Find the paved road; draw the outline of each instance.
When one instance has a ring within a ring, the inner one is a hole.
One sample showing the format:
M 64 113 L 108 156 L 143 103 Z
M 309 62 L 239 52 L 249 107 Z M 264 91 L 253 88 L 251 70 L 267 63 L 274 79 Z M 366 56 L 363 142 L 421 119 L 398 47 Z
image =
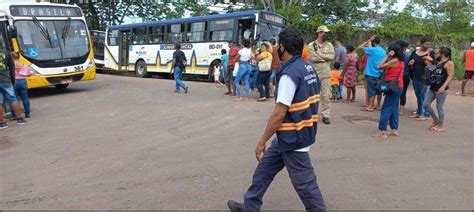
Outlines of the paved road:
M 26 126 L 19 127 L 10 122 L 10 128 L 0 132 L 0 208 L 8 209 L 225 209 L 228 198 L 240 200 L 248 186 L 255 166 L 254 148 L 273 106 L 271 102 L 259 103 L 254 101 L 238 103 L 222 95 L 223 89 L 215 88 L 209 83 L 191 82 L 189 95 L 172 93 L 174 84 L 172 80 L 148 79 L 103 75 L 99 75 L 96 81 L 78 83 L 61 92 L 48 89 L 32 92 L 32 117 Z M 427 123 L 414 122 L 405 116 L 401 118 L 401 137 L 382 141 L 367 136 L 375 130 L 378 113 L 359 112 L 360 101 L 354 104 L 336 103 L 333 108 L 333 124 L 329 126 L 319 125 L 317 140 L 310 153 L 317 172 L 318 180 L 329 209 L 474 209 L 473 187 L 473 119 L 472 110 L 474 98 L 450 95 L 447 101 L 446 134 L 433 134 L 426 129 Z M 282 171 L 267 192 L 263 209 L 304 209 L 291 185 L 286 171 Z M 408 103 L 410 110 L 415 107 L 414 94 L 410 93 Z M 359 91 L 359 101 L 363 93 Z

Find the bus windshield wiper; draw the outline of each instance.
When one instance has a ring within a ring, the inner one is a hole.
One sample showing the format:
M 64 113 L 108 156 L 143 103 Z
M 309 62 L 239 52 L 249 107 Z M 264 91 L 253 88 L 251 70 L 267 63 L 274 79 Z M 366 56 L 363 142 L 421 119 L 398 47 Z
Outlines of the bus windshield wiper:
M 41 25 L 41 24 L 37 18 L 35 17 L 33 17 L 33 22 L 40 31 L 43 36 L 49 43 L 52 49 L 53 47 L 50 35 L 46 28 L 45 27 Z
M 68 18 L 62 31 L 62 38 L 65 46 L 66 44 L 65 39 L 66 39 L 69 33 L 69 31 L 71 23 L 71 18 Z
M 273 37 L 276 37 L 276 32 L 275 34 L 273 27 L 269 24 L 271 23 L 266 23 Z

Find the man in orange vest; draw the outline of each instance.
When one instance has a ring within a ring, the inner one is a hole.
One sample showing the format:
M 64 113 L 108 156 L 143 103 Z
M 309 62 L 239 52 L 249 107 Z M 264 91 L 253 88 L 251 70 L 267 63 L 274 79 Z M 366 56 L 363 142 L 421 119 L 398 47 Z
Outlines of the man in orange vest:
M 463 61 L 465 65 L 465 70 L 464 79 L 462 83 L 461 92 L 462 90 L 462 96 L 466 96 L 465 91 L 465 87 L 468 81 L 473 78 L 474 72 L 474 41 L 472 42 L 471 43 L 471 48 L 467 50 L 464 52 Z

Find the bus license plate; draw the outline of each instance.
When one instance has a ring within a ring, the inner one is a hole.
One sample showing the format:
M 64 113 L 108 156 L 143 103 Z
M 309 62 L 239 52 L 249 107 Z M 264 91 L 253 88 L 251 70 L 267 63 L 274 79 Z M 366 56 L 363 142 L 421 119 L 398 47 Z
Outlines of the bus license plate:
M 60 84 L 69 84 L 73 82 L 73 80 L 71 79 L 63 79 L 65 80 L 61 80 Z

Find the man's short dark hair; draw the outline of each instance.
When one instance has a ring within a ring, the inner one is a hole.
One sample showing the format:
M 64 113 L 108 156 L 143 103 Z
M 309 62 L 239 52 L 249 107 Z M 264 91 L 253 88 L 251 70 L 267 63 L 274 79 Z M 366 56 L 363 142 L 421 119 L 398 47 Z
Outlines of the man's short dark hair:
M 340 63 L 339 62 L 335 62 L 333 65 L 333 66 L 335 69 L 339 69 L 340 67 Z
M 379 45 L 381 41 L 380 37 L 377 36 L 373 39 L 372 44 Z
M 226 54 L 227 52 L 227 50 L 226 49 L 222 49 L 221 52 L 221 54 Z
M 427 42 L 432 42 L 432 38 L 429 36 L 423 36 L 420 41 L 421 44 L 423 44 Z
M 272 38 L 271 37 L 270 42 L 272 45 L 276 45 L 276 39 Z
M 179 42 L 175 42 L 174 47 L 175 45 L 175 49 L 181 49 L 181 44 Z
M 304 47 L 304 40 L 303 36 L 296 28 L 292 27 L 288 27 L 279 34 L 279 41 L 280 45 L 282 45 L 288 53 L 292 55 L 301 54 Z
M 243 42 L 243 46 L 246 48 L 250 48 L 251 46 L 251 42 L 248 40 L 244 40 Z

